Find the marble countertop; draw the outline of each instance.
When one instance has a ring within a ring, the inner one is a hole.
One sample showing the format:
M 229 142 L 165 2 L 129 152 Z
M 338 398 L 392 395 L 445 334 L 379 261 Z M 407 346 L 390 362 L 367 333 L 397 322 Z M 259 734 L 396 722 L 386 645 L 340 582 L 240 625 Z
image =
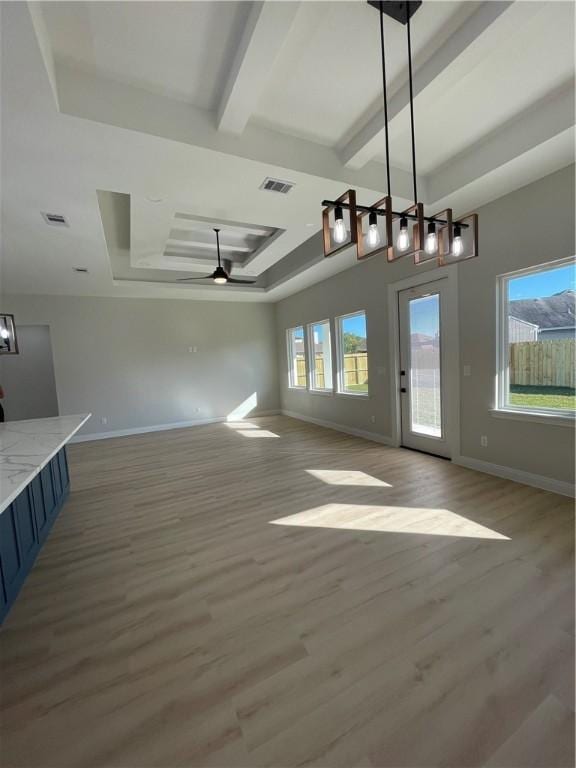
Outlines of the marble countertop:
M 48 418 L 0 423 L 0 515 L 51 459 L 70 439 L 90 417 L 89 414 Z

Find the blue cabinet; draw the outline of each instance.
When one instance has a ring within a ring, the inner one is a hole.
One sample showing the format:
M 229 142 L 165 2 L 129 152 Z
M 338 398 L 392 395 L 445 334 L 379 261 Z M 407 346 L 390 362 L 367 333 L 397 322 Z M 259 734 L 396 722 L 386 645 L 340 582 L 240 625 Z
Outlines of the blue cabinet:
M 69 490 L 69 473 L 65 448 L 62 448 L 4 512 L 0 513 L 0 624 L 7 614 L 34 563 L 42 544 L 46 538 L 52 525 L 65 501 Z
M 12 505 L 0 515 L 0 555 L 2 582 L 4 595 L 4 606 L 9 605 L 17 594 L 20 585 L 18 580 L 23 568 L 18 541 L 15 507 Z

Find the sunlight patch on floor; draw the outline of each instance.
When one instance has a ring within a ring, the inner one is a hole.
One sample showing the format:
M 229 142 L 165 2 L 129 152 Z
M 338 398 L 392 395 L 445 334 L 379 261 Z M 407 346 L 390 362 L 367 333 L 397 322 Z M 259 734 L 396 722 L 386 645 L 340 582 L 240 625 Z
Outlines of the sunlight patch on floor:
M 248 430 L 238 429 L 236 432 L 241 435 L 252 438 L 259 438 L 272 437 L 277 438 L 280 436 L 268 430 L 259 429 L 253 430 Z
M 506 536 L 452 511 L 440 508 L 426 508 L 345 504 L 327 504 L 270 522 L 277 525 L 395 533 L 405 533 L 502 540 L 510 540 Z
M 232 422 L 228 421 L 224 423 L 226 427 L 237 430 L 238 429 L 244 429 L 242 430 L 252 429 L 256 430 L 261 428 L 257 425 L 249 422 L 239 421 L 234 421 Z
M 317 479 L 329 485 L 348 486 L 383 487 L 392 488 L 390 484 L 366 473 L 358 470 L 338 470 L 316 469 L 307 469 L 306 472 Z

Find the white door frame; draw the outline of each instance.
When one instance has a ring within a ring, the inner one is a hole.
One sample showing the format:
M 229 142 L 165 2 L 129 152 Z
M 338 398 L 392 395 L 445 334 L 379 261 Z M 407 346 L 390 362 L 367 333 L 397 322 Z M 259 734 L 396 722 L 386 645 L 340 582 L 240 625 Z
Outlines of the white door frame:
M 398 295 L 401 291 L 437 281 L 447 279 L 446 294 L 448 298 L 447 316 L 447 327 L 444 329 L 447 379 L 445 383 L 445 397 L 446 433 L 453 461 L 460 455 L 460 357 L 459 334 L 458 293 L 458 265 L 451 265 L 420 273 L 388 285 L 388 307 L 391 350 L 390 358 L 391 426 L 392 445 L 399 447 L 401 443 L 400 355 Z

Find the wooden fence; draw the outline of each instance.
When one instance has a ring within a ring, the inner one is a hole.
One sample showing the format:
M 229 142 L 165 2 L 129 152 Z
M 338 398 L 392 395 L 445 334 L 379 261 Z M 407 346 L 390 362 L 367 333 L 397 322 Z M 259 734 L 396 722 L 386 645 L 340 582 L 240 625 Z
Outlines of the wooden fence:
M 366 384 L 368 380 L 368 370 L 367 353 L 344 354 L 344 360 L 345 382 L 346 387 Z M 296 360 L 297 374 L 297 382 L 299 386 L 306 386 L 306 375 L 305 360 L 303 356 L 298 356 Z M 319 388 L 325 387 L 324 376 L 323 356 L 317 355 L 315 360 L 316 372 L 316 383 Z
M 366 384 L 368 380 L 368 367 L 367 352 L 362 353 L 344 354 L 344 383 L 346 387 Z
M 570 387 L 576 387 L 575 375 L 576 357 L 575 359 L 576 341 L 572 339 L 559 339 L 543 341 L 519 342 L 510 344 L 510 385 Z
M 572 339 L 559 339 L 543 341 L 510 343 L 510 385 L 538 386 L 576 387 L 576 341 Z M 344 355 L 345 381 L 346 386 L 364 385 L 368 380 L 367 352 Z M 296 361 L 298 384 L 306 387 L 306 372 L 304 356 L 299 356 Z M 324 387 L 323 356 L 317 356 L 315 361 L 317 386 Z

